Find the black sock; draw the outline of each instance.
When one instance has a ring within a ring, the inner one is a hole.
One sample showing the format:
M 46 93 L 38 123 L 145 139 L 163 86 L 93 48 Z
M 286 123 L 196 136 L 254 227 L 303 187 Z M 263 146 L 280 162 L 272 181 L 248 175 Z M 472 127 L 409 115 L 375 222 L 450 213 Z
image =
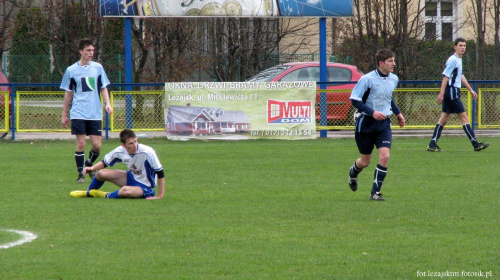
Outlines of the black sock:
M 380 192 L 381 188 L 387 173 L 387 167 L 384 167 L 379 164 L 377 164 L 374 174 L 374 180 L 371 194 L 373 195 L 374 194 Z
M 431 140 L 429 144 L 430 147 L 437 145 L 437 141 L 438 141 L 441 135 L 441 133 L 444 127 L 441 124 L 437 123 L 434 130 Z
M 76 161 L 77 170 L 79 174 L 83 174 L 83 170 L 85 162 L 85 155 L 83 151 L 81 152 L 75 151 L 75 163 Z
M 88 161 L 90 164 L 90 165 L 94 165 L 93 164 L 97 158 L 98 158 L 100 154 L 99 152 L 95 152 L 91 149 L 89 152 L 89 156 Z
M 469 139 L 474 147 L 476 147 L 478 144 L 478 142 L 475 136 L 475 134 L 470 125 L 471 124 L 466 124 L 462 126 Z
M 358 175 L 362 170 L 363 169 L 359 169 L 356 165 L 356 161 L 350 169 L 349 173 L 350 177 L 357 177 Z

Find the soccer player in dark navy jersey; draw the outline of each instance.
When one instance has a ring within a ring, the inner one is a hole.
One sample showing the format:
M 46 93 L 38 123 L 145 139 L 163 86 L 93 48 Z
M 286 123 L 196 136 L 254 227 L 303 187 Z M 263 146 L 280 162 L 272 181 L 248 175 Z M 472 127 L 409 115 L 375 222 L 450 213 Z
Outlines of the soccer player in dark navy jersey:
M 357 117 L 355 125 L 355 138 L 360 154 L 360 156 L 349 170 L 349 178 L 348 182 L 352 191 L 356 191 L 358 186 L 358 175 L 364 168 L 369 166 L 372 157 L 372 153 L 374 146 L 378 149 L 379 159 L 374 174 L 374 179 L 371 192 L 370 200 L 382 201 L 386 200 L 380 192 L 383 183 L 386 176 L 392 140 L 392 136 L 390 115 L 395 114 L 400 127 L 405 126 L 405 119 L 395 102 L 392 95 L 398 84 L 398 77 L 393 73 L 395 66 L 395 56 L 393 52 L 387 49 L 381 49 L 376 54 L 377 69 L 363 76 L 357 83 L 352 92 L 350 99 L 353 105 L 357 110 L 360 115 Z
M 460 90 L 462 83 L 470 92 L 475 100 L 477 98 L 477 94 L 471 87 L 462 73 L 462 56 L 464 55 L 466 48 L 466 40 L 463 38 L 457 38 L 454 43 L 454 47 L 455 53 L 447 59 L 445 68 L 442 74 L 443 78 L 439 95 L 437 100 L 438 104 L 442 104 L 442 112 L 434 131 L 432 137 L 426 151 L 435 152 L 441 152 L 441 150 L 437 143 L 441 135 L 442 130 L 448 121 L 451 114 L 458 114 L 464 130 L 471 142 L 475 151 L 480 151 L 488 147 L 490 143 L 484 143 L 478 142 L 472 129 L 469 123 L 469 119 L 467 115 L 463 104 L 460 99 Z
M 83 39 L 79 41 L 78 48 L 80 55 L 80 60 L 66 69 L 60 87 L 65 93 L 61 122 L 64 127 L 68 126 L 69 120 L 67 113 L 70 107 L 71 130 L 71 134 L 76 136 L 76 145 L 75 158 L 78 174 L 77 183 L 84 183 L 85 181 L 83 172 L 84 166 L 92 166 L 93 162 L 97 159 L 100 153 L 102 133 L 102 108 L 100 96 L 102 96 L 105 106 L 105 110 L 111 115 L 113 111 L 110 105 L 107 87 L 110 83 L 104 70 L 101 64 L 92 61 L 95 51 L 93 42 L 89 39 Z M 88 158 L 86 161 L 84 152 L 87 134 L 89 136 L 91 144 Z M 89 174 L 92 179 L 95 173 L 93 172 Z

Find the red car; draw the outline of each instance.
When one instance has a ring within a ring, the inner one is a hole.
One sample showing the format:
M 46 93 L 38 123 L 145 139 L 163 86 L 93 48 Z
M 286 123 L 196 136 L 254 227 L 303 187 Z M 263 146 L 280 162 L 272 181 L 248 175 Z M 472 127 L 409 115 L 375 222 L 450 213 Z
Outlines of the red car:
M 362 77 L 363 73 L 358 70 L 356 66 L 338 63 L 327 63 L 327 82 L 355 82 L 342 84 L 328 85 L 326 89 L 345 89 L 350 90 L 345 92 L 326 92 L 327 123 L 330 125 L 352 125 L 354 109 L 351 105 L 349 98 L 350 92 L 354 87 L 356 82 Z M 248 79 L 247 82 L 267 82 L 290 81 L 320 81 L 320 67 L 319 62 L 295 62 L 293 63 L 287 63 L 270 68 L 263 71 Z M 320 118 L 320 93 L 316 94 L 316 119 L 319 124 Z
M 3 125 L 3 123 L 5 116 L 5 95 L 1 94 L 3 95 L 0 95 L 0 121 Z M 0 83 L 8 83 L 8 81 L 0 68 Z M 0 86 L 0 91 L 9 91 L 9 87 L 7 86 Z M 3 139 L 8 133 L 8 131 L 6 132 L 0 132 L 0 139 Z M 9 100 L 9 117 L 12 114 L 12 109 L 10 101 L 8 97 L 7 100 Z M 8 127 L 4 127 L 7 129 L 8 130 Z M 10 122 L 10 118 L 9 118 L 9 122 Z

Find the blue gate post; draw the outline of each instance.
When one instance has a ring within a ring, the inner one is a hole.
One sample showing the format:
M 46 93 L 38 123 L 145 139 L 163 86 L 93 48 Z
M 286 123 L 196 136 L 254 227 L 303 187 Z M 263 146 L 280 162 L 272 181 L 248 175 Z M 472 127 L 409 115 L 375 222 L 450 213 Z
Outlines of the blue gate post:
M 131 31 L 132 25 L 132 18 L 128 17 L 124 17 L 124 22 L 125 52 L 124 56 L 125 68 L 125 84 L 131 84 L 132 82 L 132 35 Z M 131 129 L 133 128 L 133 118 L 132 111 L 133 113 L 132 102 L 132 94 L 126 94 L 125 100 L 126 124 L 126 128 Z M 126 91 L 131 91 L 132 89 L 131 85 L 126 85 L 125 88 Z
M 326 47 L 327 49 L 326 28 L 326 18 L 319 18 L 320 30 L 320 90 L 326 89 L 327 87 L 325 83 L 327 80 L 327 65 L 326 67 L 327 54 Z M 320 92 L 320 126 L 327 126 L 327 101 L 326 92 Z M 320 132 L 320 138 L 327 138 L 327 130 L 322 129 Z
M 474 131 L 476 123 L 475 119 L 476 107 L 476 100 L 473 99 L 472 102 L 472 116 L 470 116 L 471 120 L 471 127 L 472 131 Z M 476 82 L 473 81 L 472 84 L 472 88 L 475 92 L 476 90 Z
M 12 141 L 15 141 L 15 136 L 16 126 L 15 119 L 16 113 L 16 109 L 17 109 L 15 105 L 16 103 L 16 99 L 15 86 L 11 84 L 10 99 L 12 105 L 11 108 L 12 109 L 11 116 L 11 125 Z
M 104 126 L 105 132 L 105 140 L 109 140 L 109 129 L 110 131 L 109 122 L 109 116 L 106 110 L 104 110 L 105 116 L 105 128 Z

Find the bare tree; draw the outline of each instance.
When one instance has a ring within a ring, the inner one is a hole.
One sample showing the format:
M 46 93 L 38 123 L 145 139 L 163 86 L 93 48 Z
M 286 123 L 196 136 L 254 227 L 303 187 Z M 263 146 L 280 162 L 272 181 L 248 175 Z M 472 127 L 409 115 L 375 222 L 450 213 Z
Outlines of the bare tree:
M 154 19 L 142 19 L 136 20 L 132 27 L 135 48 L 133 61 L 134 69 L 134 82 L 157 82 L 162 81 L 177 82 L 182 81 L 205 67 L 206 58 L 200 55 L 199 48 L 199 41 L 197 37 L 197 25 L 196 20 L 172 18 L 156 18 Z M 133 113 L 135 119 L 142 119 L 144 104 L 144 97 L 141 95 L 137 95 L 135 106 Z M 161 119 L 161 115 L 162 106 L 161 99 L 157 98 L 154 104 L 155 117 Z
M 473 24 L 475 28 L 476 38 L 476 78 L 480 79 L 484 79 L 485 73 L 485 54 L 486 56 L 485 47 L 485 37 L 487 25 L 486 20 L 487 20 L 488 4 L 488 0 L 471 0 L 472 6 L 471 14 L 471 18 L 474 20 L 472 24 Z
M 94 0 L 43 0 L 42 6 L 47 19 L 47 24 L 43 27 L 47 40 L 51 43 L 53 59 L 56 71 L 62 75 L 66 67 L 71 64 L 79 58 L 76 49 L 76 44 L 79 39 L 84 38 L 93 38 L 96 48 L 96 59 L 99 59 L 100 50 L 102 50 L 107 38 L 105 30 L 105 25 L 106 19 L 99 17 L 98 12 L 98 1 Z
M 493 65 L 493 69 L 498 69 L 500 57 L 500 44 L 499 40 L 500 18 L 500 0 L 471 0 L 473 9 L 469 11 L 470 16 L 473 20 L 472 24 L 475 28 L 476 38 L 476 79 L 486 79 L 487 71 L 485 70 Z M 482 96 L 484 101 L 482 101 L 484 109 L 483 118 L 484 120 L 493 119 L 498 115 L 498 109 L 495 104 L 496 104 L 497 94 L 487 93 Z M 494 51 L 495 55 L 492 63 L 486 59 L 486 34 L 493 34 L 494 44 Z M 493 18 L 494 27 L 488 24 L 488 14 Z M 492 32 L 488 30 L 493 29 Z
M 12 48 L 13 44 L 12 38 L 14 30 L 14 24 L 18 10 L 23 8 L 27 8 L 31 7 L 33 0 L 0 0 L 0 67 L 2 64 L 3 58 L 3 54 L 8 51 Z
M 500 0 L 494 0 L 493 3 L 493 8 L 492 10 L 493 14 L 491 15 L 494 19 L 494 30 L 495 28 L 494 37 L 495 53 L 494 60 L 495 58 L 494 68 L 496 69 L 500 69 Z
M 355 17 L 348 19 L 341 19 L 337 20 L 337 27 L 342 29 L 341 33 L 344 35 L 344 41 L 352 41 L 348 48 L 344 45 L 339 45 L 336 51 L 344 54 L 355 59 L 354 63 L 363 70 L 366 71 L 375 67 L 373 59 L 375 52 L 381 48 L 390 48 L 395 52 L 398 63 L 398 75 L 403 79 L 407 78 L 412 68 L 411 53 L 412 45 L 417 43 L 422 31 L 421 14 L 425 8 L 419 8 L 419 0 L 354 0 L 353 3 Z
M 208 73 L 217 81 L 241 81 L 256 73 L 281 62 L 287 62 L 286 58 L 282 61 L 283 57 L 275 56 L 279 53 L 284 53 L 292 55 L 296 54 L 298 50 L 309 44 L 310 37 L 317 33 L 317 19 L 296 20 L 286 18 L 274 19 L 256 18 L 251 19 L 245 18 L 223 18 L 218 19 L 209 19 L 205 23 L 209 31 L 205 50 L 208 56 L 213 58 L 212 63 L 213 72 Z M 286 45 L 281 43 L 286 40 Z

